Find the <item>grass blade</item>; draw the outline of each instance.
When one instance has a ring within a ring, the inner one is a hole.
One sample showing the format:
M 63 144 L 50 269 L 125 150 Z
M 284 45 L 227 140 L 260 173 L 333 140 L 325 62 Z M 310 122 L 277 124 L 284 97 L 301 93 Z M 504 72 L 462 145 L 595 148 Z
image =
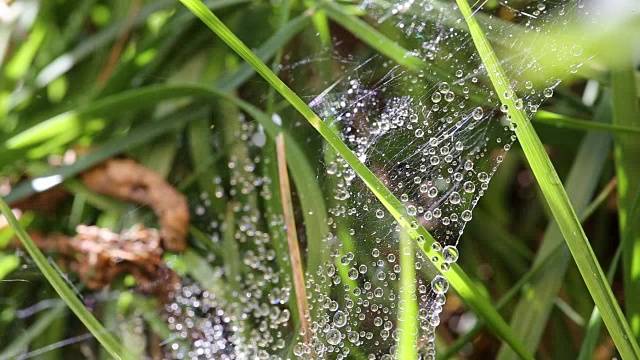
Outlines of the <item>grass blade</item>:
M 16 233 L 21 242 L 36 264 L 42 273 L 59 295 L 93 335 L 108 352 L 116 359 L 131 358 L 114 338 L 96 319 L 86 308 L 83 303 L 79 300 L 74 291 L 67 284 L 48 261 L 18 221 L 7 204 L 4 199 L 0 199 L 0 210 Z
M 496 304 L 496 309 L 500 310 L 519 294 L 524 286 L 550 263 L 556 254 L 558 254 L 565 246 L 562 242 L 549 252 L 546 258 L 539 261 L 526 272 L 500 299 Z M 440 353 L 440 357 L 443 359 L 451 358 L 476 336 L 481 331 L 484 326 L 484 322 L 478 322 L 472 329 L 462 335 L 451 345 L 447 348 L 445 352 Z M 581 214 L 580 221 L 583 223 L 599 208 L 615 189 L 615 181 L 611 180 L 591 203 L 585 209 Z
M 254 67 L 259 74 L 268 82 L 299 112 L 306 118 L 309 122 L 344 159 L 354 170 L 396 220 L 410 235 L 414 240 L 419 237 L 424 238 L 425 242 L 417 242 L 417 246 L 430 258 L 439 259 L 435 263 L 436 268 L 440 268 L 443 256 L 429 247 L 435 240 L 427 230 L 420 226 L 416 228 L 412 227 L 411 223 L 417 224 L 414 218 L 408 214 L 402 203 L 384 185 L 357 157 L 332 129 L 322 121 L 304 101 L 288 87 L 261 61 L 210 11 L 200 1 L 192 0 L 180 0 L 183 4 L 193 12 L 239 55 Z M 525 349 L 517 338 L 512 335 L 508 326 L 501 317 L 493 308 L 486 298 L 478 293 L 477 287 L 458 266 L 452 266 L 447 275 L 448 280 L 470 307 L 482 315 L 493 330 L 503 339 L 515 348 L 520 356 L 531 359 L 532 357 Z
M 550 313 L 558 296 L 558 292 L 562 284 L 571 259 L 569 252 L 564 244 L 561 232 L 555 222 L 551 221 L 547 226 L 539 249 L 533 263 L 534 267 L 543 262 L 547 263 L 543 270 L 531 281 L 528 293 L 532 296 L 523 296 L 512 315 L 511 326 L 518 337 L 522 339 L 531 352 L 537 349 L 541 338 L 546 327 Z M 611 141 L 608 134 L 598 133 L 590 133 L 583 141 L 565 184 L 571 201 L 577 211 L 581 213 L 585 210 L 597 187 L 599 178 L 608 156 Z M 510 349 L 503 347 L 499 353 L 498 358 L 507 359 L 514 356 Z M 561 250 L 557 252 L 553 251 L 560 246 Z M 552 260 L 548 261 L 549 256 Z
M 640 135 L 640 128 L 637 124 L 630 126 L 627 124 L 610 124 L 592 121 L 581 120 L 575 119 L 562 115 L 542 110 L 538 110 L 532 120 L 537 122 L 554 126 L 561 128 L 566 128 L 589 131 L 604 131 L 617 134 Z
M 594 307 L 587 326 L 587 331 L 585 337 L 578 359 L 583 360 L 591 359 L 599 336 L 602 320 L 600 313 L 597 307 Z M 624 248 L 625 242 L 623 240 L 620 244 L 611 263 L 607 276 L 609 283 L 613 283 L 616 271 Z M 628 220 L 632 223 L 640 223 L 640 191 L 637 190 L 633 207 Z M 629 235 L 632 231 L 632 227 L 628 227 L 623 235 L 623 239 L 630 239 Z
M 400 65 L 409 69 L 417 70 L 426 67 L 422 60 L 416 57 L 404 48 L 380 33 L 362 20 L 357 17 L 344 13 L 340 6 L 331 1 L 326 1 L 322 3 L 322 8 L 327 14 L 332 19 L 366 43 L 381 53 L 392 59 Z
M 615 138 L 615 147 L 616 173 L 618 181 L 618 196 L 619 226 L 623 244 L 622 258 L 625 306 L 627 317 L 636 340 L 640 342 L 640 287 L 638 279 L 640 275 L 640 223 L 629 220 L 634 203 L 634 197 L 640 187 L 637 182 L 640 177 L 640 167 L 637 160 L 640 156 L 640 143 L 637 136 L 618 134 Z M 640 111 L 636 95 L 636 85 L 634 79 L 635 67 L 632 61 L 632 56 L 629 52 L 624 67 L 612 70 L 612 92 L 613 124 L 620 126 L 638 126 L 640 122 Z
M 400 274 L 401 280 L 400 296 L 398 314 L 399 322 L 398 329 L 400 333 L 397 344 L 397 358 L 405 360 L 417 359 L 417 336 L 419 327 L 418 318 L 418 306 L 416 292 L 415 277 L 415 262 L 414 255 L 415 251 L 409 235 L 404 231 L 400 232 L 399 250 L 401 271 Z
M 499 61 L 488 40 L 473 14 L 467 0 L 456 0 L 461 12 L 467 23 L 475 45 L 499 97 L 502 104 L 508 105 L 508 113 L 517 126 L 516 134 L 530 166 L 547 201 L 589 290 L 596 304 L 601 311 L 603 319 L 619 351 L 624 358 L 640 358 L 640 349 L 634 338 L 630 328 L 609 286 L 605 277 L 558 176 L 544 148 L 533 127 L 528 121 L 526 114 L 515 105 L 516 96 L 507 98 L 503 95 L 509 90 L 509 81 Z
M 309 310 L 305 286 L 304 274 L 297 235 L 296 231 L 296 227 L 287 167 L 285 143 L 283 132 L 276 137 L 276 146 L 280 188 L 281 201 L 287 236 L 293 283 L 295 291 L 298 314 L 300 321 L 300 325 L 304 332 L 305 343 L 309 341 L 310 332 L 308 319 L 307 315 Z

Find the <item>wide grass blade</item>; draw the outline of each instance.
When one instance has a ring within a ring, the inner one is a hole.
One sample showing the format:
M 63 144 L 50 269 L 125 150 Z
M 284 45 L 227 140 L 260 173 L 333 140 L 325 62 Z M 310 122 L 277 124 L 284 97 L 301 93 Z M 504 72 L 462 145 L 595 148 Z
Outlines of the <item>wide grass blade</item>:
M 384 185 L 356 156 L 332 129 L 322 121 L 304 101 L 288 87 L 261 61 L 210 11 L 200 1 L 190 0 L 180 0 L 183 4 L 193 12 L 239 55 L 254 67 L 259 74 L 266 80 L 297 110 L 306 118 L 309 122 L 344 159 L 354 170 L 396 220 L 410 235 L 414 240 L 420 237 L 426 241 L 416 242 L 418 247 L 430 258 L 438 258 L 435 264 L 438 269 L 443 260 L 441 255 L 429 246 L 435 241 L 425 228 L 420 226 L 414 227 L 418 222 L 408 214 L 402 203 Z M 493 308 L 487 299 L 478 293 L 476 284 L 467 277 L 458 266 L 452 266 L 447 276 L 450 283 L 466 301 L 469 306 L 485 318 L 492 329 L 503 339 L 516 349 L 520 356 L 524 358 L 533 358 L 524 348 L 519 340 L 512 335 L 508 327 L 502 318 Z
M 503 95 L 512 89 L 508 88 L 509 81 L 498 59 L 482 29 L 473 15 L 467 0 L 456 0 L 462 14 L 466 21 L 478 52 L 483 62 L 495 89 L 502 103 L 508 107 L 508 113 L 517 126 L 516 134 L 526 157 L 533 172 L 566 241 L 594 301 L 602 313 L 602 317 L 619 351 L 624 358 L 640 358 L 640 349 L 634 338 L 631 330 L 609 286 L 605 277 L 558 176 L 540 140 L 524 112 L 518 109 L 515 103 L 516 96 L 507 98 Z
M 531 352 L 538 348 L 540 340 L 547 325 L 548 318 L 558 296 L 558 292 L 565 278 L 565 274 L 570 263 L 570 253 L 564 244 L 561 232 L 555 222 L 550 222 L 545 231 L 542 242 L 533 263 L 534 267 L 545 261 L 547 266 L 530 282 L 527 292 L 531 296 L 523 296 L 517 306 L 512 316 L 511 325 L 514 331 L 523 341 Z M 565 184 L 569 197 L 577 212 L 581 213 L 585 210 L 597 187 L 602 170 L 608 157 L 611 142 L 609 134 L 597 133 L 589 133 L 583 141 Z M 498 355 L 498 359 L 508 359 L 515 356 L 510 349 L 503 347 Z M 562 250 L 555 251 L 560 245 Z M 548 261 L 550 256 L 552 260 Z
M 634 205 L 635 195 L 639 191 L 640 167 L 637 161 L 640 157 L 640 142 L 638 136 L 618 134 L 615 138 L 615 147 L 616 173 L 618 181 L 618 195 L 619 225 L 621 237 L 623 244 L 622 259 L 625 307 L 627 317 L 636 340 L 640 342 L 640 280 L 640 223 L 629 220 Z M 612 70 L 612 91 L 613 123 L 618 126 L 635 127 L 640 126 L 640 111 L 636 94 L 636 84 L 634 80 L 635 69 L 630 52 L 623 67 Z

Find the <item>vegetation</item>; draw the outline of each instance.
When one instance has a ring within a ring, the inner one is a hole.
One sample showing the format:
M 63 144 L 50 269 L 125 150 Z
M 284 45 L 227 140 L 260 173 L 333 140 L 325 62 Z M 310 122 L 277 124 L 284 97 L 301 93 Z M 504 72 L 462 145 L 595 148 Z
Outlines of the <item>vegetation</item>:
M 639 22 L 632 4 L 615 10 L 547 1 L 483 2 L 289 1 L 228 0 L 39 2 L 18 1 L 0 6 L 0 129 L 1 210 L 7 222 L 0 230 L 1 358 L 270 358 L 402 359 L 433 358 L 640 358 L 640 209 L 640 116 L 637 53 Z

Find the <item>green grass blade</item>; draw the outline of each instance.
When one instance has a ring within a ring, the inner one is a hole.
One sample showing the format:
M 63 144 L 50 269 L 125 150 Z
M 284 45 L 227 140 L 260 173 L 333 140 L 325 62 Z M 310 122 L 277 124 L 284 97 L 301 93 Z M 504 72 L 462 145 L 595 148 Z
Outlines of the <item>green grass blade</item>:
M 26 349 L 28 349 L 29 345 L 37 338 L 43 334 L 47 329 L 55 320 L 63 315 L 66 307 L 64 302 L 61 301 L 46 312 L 44 315 L 40 316 L 36 322 L 18 337 L 13 340 L 0 354 L 0 360 L 14 359 Z
M 548 263 L 545 267 L 531 282 L 529 288 L 517 305 L 511 320 L 511 326 L 516 335 L 521 338 L 530 351 L 537 349 L 541 338 L 548 322 L 548 318 L 558 296 L 558 292 L 565 278 L 565 274 L 570 263 L 570 253 L 564 244 L 562 235 L 556 223 L 552 221 L 548 225 L 545 231 L 542 242 L 533 263 L 533 267 L 542 262 Z M 570 199 L 576 210 L 581 213 L 585 210 L 596 189 L 603 168 L 608 157 L 611 142 L 608 134 L 598 133 L 590 133 L 583 141 L 565 184 Z M 510 349 L 503 347 L 498 355 L 498 359 L 508 359 L 515 356 Z M 553 251 L 561 246 L 561 251 Z M 553 260 L 548 262 L 549 256 Z
M 602 321 L 600 313 L 597 307 L 594 307 L 587 325 L 587 331 L 584 337 L 584 341 L 582 345 L 578 359 L 583 360 L 591 359 L 599 337 Z M 609 283 L 613 283 L 617 268 L 624 249 L 625 241 L 624 239 L 630 239 L 629 234 L 633 231 L 633 227 L 628 227 L 622 237 L 623 240 L 620 244 L 612 260 L 607 276 Z M 640 223 L 640 191 L 637 190 L 633 207 L 628 219 L 630 223 Z
M 145 126 L 138 127 L 131 131 L 125 136 L 110 141 L 102 145 L 99 149 L 81 158 L 71 165 L 58 168 L 42 176 L 58 176 L 63 180 L 76 175 L 86 170 L 111 157 L 148 141 L 167 132 L 174 130 L 201 116 L 200 109 L 196 109 L 181 111 L 177 114 L 173 113 L 154 123 L 153 127 Z M 4 199 L 10 203 L 21 200 L 37 192 L 33 187 L 31 181 L 25 181 L 14 188 Z M 178 96 L 175 92 L 174 97 Z
M 35 80 L 36 87 L 44 87 L 71 69 L 77 64 L 86 59 L 89 55 L 106 46 L 117 38 L 122 33 L 122 28 L 126 26 L 126 19 L 113 24 L 107 28 L 88 38 L 80 43 L 74 48 L 58 57 L 40 71 Z M 136 28 L 144 24 L 152 13 L 168 8 L 176 3 L 172 0 L 164 0 L 155 2 L 143 8 L 135 19 L 131 23 L 132 28 Z M 209 5 L 213 9 L 219 9 L 247 2 L 250 0 L 218 0 Z
M 456 0 L 461 12 L 467 23 L 475 45 L 489 75 L 495 89 L 502 103 L 508 106 L 508 113 L 517 126 L 516 134 L 532 170 L 556 220 L 590 292 L 596 304 L 601 311 L 603 319 L 619 351 L 624 358 L 640 358 L 640 349 L 608 284 L 600 266 L 581 226 L 558 176 L 544 148 L 533 127 L 528 121 L 526 114 L 515 106 L 516 97 L 505 98 L 504 95 L 508 88 L 509 81 L 497 57 L 483 31 L 472 13 L 470 6 L 466 0 Z
M 637 182 L 640 177 L 640 166 L 637 161 L 640 156 L 640 142 L 638 136 L 618 134 L 615 138 L 615 147 L 616 173 L 618 181 L 618 196 L 619 226 L 623 244 L 622 258 L 625 307 L 627 317 L 636 340 L 640 342 L 640 284 L 638 280 L 640 276 L 640 223 L 629 221 L 634 202 L 634 197 L 640 187 Z M 613 123 L 619 126 L 640 126 L 640 111 L 636 94 L 636 84 L 634 80 L 635 66 L 632 61 L 632 56 L 629 52 L 624 66 L 613 70 L 611 75 L 612 91 Z
M 431 249 L 430 245 L 435 241 L 429 232 L 408 214 L 402 203 L 384 185 L 357 157 L 332 129 L 327 125 L 288 87 L 261 61 L 210 11 L 201 2 L 194 0 L 180 0 L 183 4 L 193 12 L 239 55 L 254 67 L 259 74 L 266 80 L 298 111 L 306 118 L 309 122 L 344 159 L 353 169 L 396 220 L 410 235 L 414 239 L 421 238 L 426 240 L 416 244 L 428 257 L 438 259 L 434 265 L 439 269 L 442 262 L 441 254 Z M 511 334 L 508 326 L 486 298 L 478 293 L 477 287 L 458 266 L 452 266 L 447 275 L 448 280 L 470 307 L 486 319 L 492 330 L 496 332 L 498 336 L 514 347 L 523 358 L 533 358 L 524 348 L 518 339 Z
M 623 124 L 610 124 L 592 121 L 574 119 L 563 115 L 542 110 L 538 110 L 532 120 L 535 122 L 551 125 L 560 128 L 566 128 L 589 131 L 604 131 L 617 134 L 640 135 L 640 125 L 630 126 Z
M 370 46 L 396 62 L 400 65 L 413 70 L 417 70 L 426 67 L 422 60 L 416 57 L 404 48 L 380 33 L 362 20 L 354 16 L 349 15 L 343 11 L 341 7 L 332 1 L 326 1 L 322 3 L 322 8 L 330 18 L 348 30 Z
M 289 21 L 280 27 L 256 52 L 256 53 L 261 60 L 265 61 L 275 56 L 276 52 L 280 49 L 305 27 L 309 22 L 309 13 L 306 12 L 301 15 Z M 253 75 L 255 71 L 249 64 L 244 63 L 232 74 L 220 78 L 216 83 L 216 87 L 225 90 L 233 89 L 238 87 Z
M 602 323 L 602 319 L 599 311 L 597 307 L 594 307 L 586 327 L 587 329 L 578 357 L 578 360 L 587 360 L 593 358 L 593 353 L 597 343 L 600 333 Z M 607 274 L 607 278 L 610 284 L 612 284 L 622 255 L 623 246 L 619 246 L 615 254 L 608 272 Z
M 0 210 L 16 233 L 21 242 L 36 264 L 42 273 L 59 295 L 93 335 L 108 352 L 116 359 L 131 358 L 125 351 L 111 334 L 105 329 L 87 309 L 74 292 L 48 261 L 18 221 L 7 204 L 4 199 L 0 199 Z
M 500 299 L 496 304 L 496 309 L 501 310 L 505 306 L 520 293 L 522 288 L 528 283 L 549 264 L 554 257 L 566 246 L 563 242 L 547 253 L 547 257 L 539 261 L 526 272 Z M 447 359 L 452 357 L 468 343 L 472 341 L 475 336 L 483 329 L 484 324 L 481 320 L 470 330 L 462 335 L 443 352 L 438 355 L 443 359 Z M 611 181 L 585 209 L 581 214 L 580 220 L 583 224 L 609 197 L 615 188 L 615 182 Z
M 400 234 L 399 248 L 400 264 L 401 268 L 400 277 L 401 286 L 400 291 L 400 297 L 398 305 L 398 323 L 399 336 L 397 344 L 397 358 L 405 360 L 417 359 L 417 336 L 419 327 L 418 306 L 415 281 L 416 276 L 415 271 L 414 247 L 408 234 L 404 230 Z

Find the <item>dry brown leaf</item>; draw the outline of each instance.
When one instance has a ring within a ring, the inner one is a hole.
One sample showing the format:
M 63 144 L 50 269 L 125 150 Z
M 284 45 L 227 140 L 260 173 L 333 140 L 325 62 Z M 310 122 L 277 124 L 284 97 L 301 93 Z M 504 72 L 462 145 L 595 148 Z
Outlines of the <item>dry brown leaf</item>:
M 160 233 L 164 248 L 173 251 L 183 251 L 186 247 L 186 240 L 190 218 L 187 201 L 184 195 L 179 192 L 161 177 L 145 167 L 129 159 L 111 159 L 83 174 L 82 179 L 85 185 L 91 190 L 127 201 L 132 201 L 142 205 L 149 205 L 158 216 L 161 227 Z

